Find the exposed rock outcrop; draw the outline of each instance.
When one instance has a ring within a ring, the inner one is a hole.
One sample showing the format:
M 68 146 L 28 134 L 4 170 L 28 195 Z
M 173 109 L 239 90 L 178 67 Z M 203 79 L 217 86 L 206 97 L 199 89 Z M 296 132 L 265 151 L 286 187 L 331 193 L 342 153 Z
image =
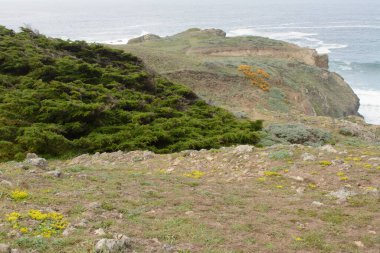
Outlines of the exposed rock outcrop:
M 128 42 L 128 44 L 133 44 L 140 43 L 148 41 L 157 40 L 161 39 L 161 37 L 157 35 L 151 34 L 147 34 L 136 38 L 130 39 Z

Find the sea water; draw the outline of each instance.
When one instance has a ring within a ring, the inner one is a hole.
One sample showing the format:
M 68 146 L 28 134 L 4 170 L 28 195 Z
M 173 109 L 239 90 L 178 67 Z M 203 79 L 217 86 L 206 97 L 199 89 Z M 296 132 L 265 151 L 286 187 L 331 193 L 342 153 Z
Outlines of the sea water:
M 229 36 L 256 35 L 287 41 L 303 46 L 317 49 L 318 53 L 329 54 L 330 60 L 330 69 L 343 76 L 361 100 L 360 112 L 368 123 L 380 124 L 380 0 L 267 0 L 263 1 L 253 0 L 111 0 L 0 0 L 0 24 L 16 30 L 21 26 L 28 25 L 49 36 L 75 40 L 85 40 L 90 42 L 125 43 L 131 38 L 149 33 L 153 33 L 163 36 L 175 34 L 191 27 L 208 28 L 219 28 L 225 30 Z

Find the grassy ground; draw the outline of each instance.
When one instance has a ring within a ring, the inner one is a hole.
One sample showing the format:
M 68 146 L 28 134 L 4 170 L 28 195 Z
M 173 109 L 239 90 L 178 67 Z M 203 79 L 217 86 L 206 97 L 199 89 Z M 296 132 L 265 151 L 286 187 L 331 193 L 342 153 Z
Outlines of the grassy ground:
M 156 237 L 162 244 L 176 245 L 185 252 L 379 252 L 380 242 L 380 202 L 378 192 L 380 177 L 380 148 L 370 146 L 360 149 L 343 146 L 336 147 L 339 153 L 329 153 L 320 149 L 301 146 L 279 146 L 270 148 L 239 152 L 238 149 L 230 148 L 218 150 L 185 152 L 168 155 L 146 155 L 142 152 L 116 153 L 81 157 L 68 161 L 50 161 L 50 169 L 59 168 L 63 174 L 59 179 L 37 168 L 26 170 L 17 167 L 15 163 L 0 164 L 0 180 L 6 180 L 12 183 L 12 187 L 0 185 L 0 241 L 26 252 L 92 252 L 95 242 L 101 238 L 121 233 L 140 240 L 133 247 L 138 252 L 150 252 L 146 242 Z M 29 232 L 22 233 L 7 220 L 6 215 L 14 211 L 24 215 L 31 210 L 39 210 L 44 213 L 57 212 L 63 215 L 68 233 L 65 237 L 60 230 L 49 238 L 32 236 L 32 230 L 38 231 L 38 221 L 26 221 Z M 342 202 L 327 195 L 344 187 L 358 194 Z M 29 193 L 26 198 L 15 200 L 12 195 L 16 189 Z M 315 161 L 305 161 L 300 157 L 305 153 L 314 154 Z M 107 235 L 95 236 L 95 229 L 103 228 Z M 324 204 L 319 207 L 313 204 L 314 200 Z M 159 246 L 155 252 L 165 252 Z M 356 245 L 360 241 L 364 246 Z

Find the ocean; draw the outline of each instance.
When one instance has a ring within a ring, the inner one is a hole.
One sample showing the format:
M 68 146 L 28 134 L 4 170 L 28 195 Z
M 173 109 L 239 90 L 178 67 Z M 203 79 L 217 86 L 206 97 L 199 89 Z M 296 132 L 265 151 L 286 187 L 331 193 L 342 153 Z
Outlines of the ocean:
M 330 58 L 330 70 L 339 73 L 350 85 L 361 100 L 360 112 L 368 123 L 380 124 L 380 0 L 286 0 L 268 0 L 264 1 L 252 0 L 132 0 L 0 0 L 0 24 L 16 30 L 21 26 L 30 26 L 49 36 L 75 40 L 85 40 L 91 42 L 113 43 L 117 44 L 126 43 L 128 39 L 149 33 L 165 36 L 177 33 L 192 27 L 205 28 L 219 28 L 225 30 L 228 36 L 255 35 L 288 41 L 299 45 L 316 49 L 320 53 L 328 53 Z

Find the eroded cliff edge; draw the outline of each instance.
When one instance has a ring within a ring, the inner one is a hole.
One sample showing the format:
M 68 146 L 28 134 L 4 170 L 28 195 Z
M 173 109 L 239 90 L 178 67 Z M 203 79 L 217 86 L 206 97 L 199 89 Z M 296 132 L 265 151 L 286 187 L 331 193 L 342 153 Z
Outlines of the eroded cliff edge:
M 233 112 L 253 117 L 269 115 L 273 113 L 291 114 L 296 115 L 300 113 L 308 115 L 340 117 L 358 114 L 359 100 L 350 87 L 340 75 L 328 71 L 328 56 L 318 54 L 315 50 L 280 41 L 255 36 L 227 37 L 224 31 L 217 29 L 210 29 L 202 30 L 195 28 L 175 35 L 163 38 L 153 35 L 147 35 L 130 41 L 128 45 L 116 46 L 142 58 L 147 66 L 171 79 L 185 84 L 192 88 L 198 95 L 210 103 L 223 107 Z M 271 88 L 269 92 L 265 92 L 253 86 L 237 69 L 243 64 L 266 70 L 271 76 L 270 80 Z

